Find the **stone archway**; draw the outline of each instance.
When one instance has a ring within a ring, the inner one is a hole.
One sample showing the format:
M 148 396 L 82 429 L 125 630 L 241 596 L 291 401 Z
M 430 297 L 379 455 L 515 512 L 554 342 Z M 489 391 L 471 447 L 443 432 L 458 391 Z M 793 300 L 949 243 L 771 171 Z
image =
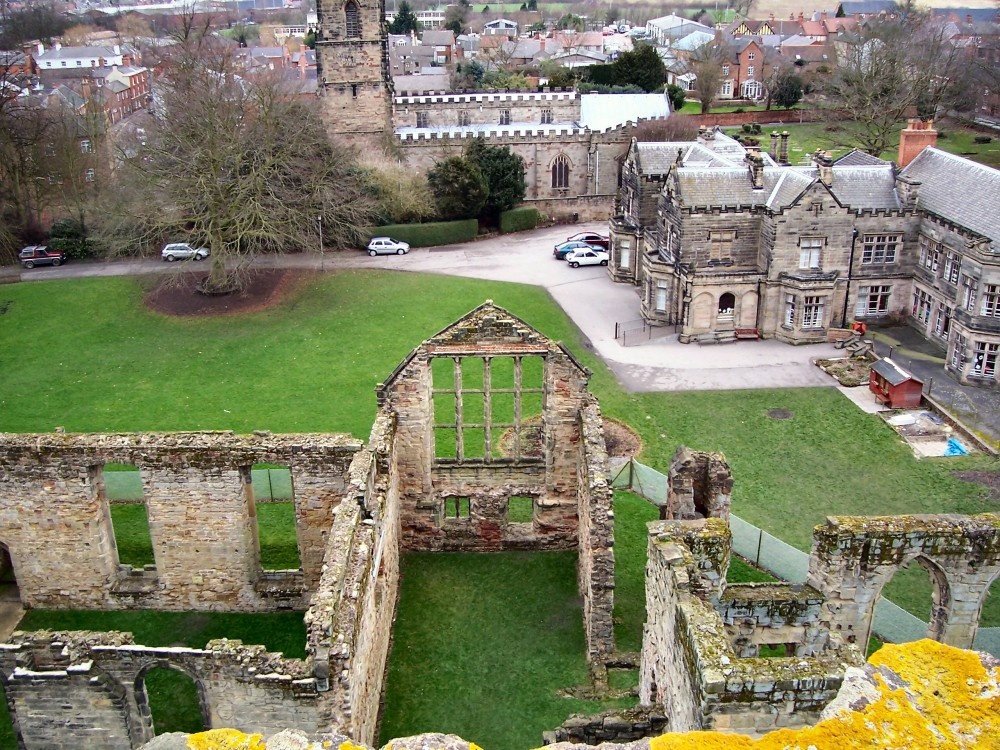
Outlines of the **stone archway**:
M 928 612 L 928 628 L 926 637 L 938 641 L 942 641 L 946 632 L 952 604 L 951 588 L 947 575 L 940 565 L 921 553 L 908 559 L 886 577 L 879 591 L 880 597 L 886 586 L 902 572 L 908 569 L 913 570 L 914 566 L 924 571 L 928 575 L 931 586 L 931 600 Z
M 0 541 L 0 638 L 6 640 L 14 630 L 24 613 L 20 592 L 17 581 L 15 565 L 8 546 Z
M 134 685 L 134 696 L 147 742 L 156 734 L 172 731 L 198 732 L 211 729 L 211 713 L 204 688 L 199 678 L 183 666 L 164 659 L 158 659 L 144 664 L 136 674 Z M 191 688 L 193 689 L 200 717 L 200 726 L 193 720 L 182 725 L 174 723 L 173 717 L 163 715 L 162 710 L 163 705 L 171 705 L 180 714 L 186 714 L 190 720 Z M 152 698 L 147 683 L 151 675 L 158 678 L 154 684 Z M 157 712 L 164 723 L 157 729 L 155 721 Z

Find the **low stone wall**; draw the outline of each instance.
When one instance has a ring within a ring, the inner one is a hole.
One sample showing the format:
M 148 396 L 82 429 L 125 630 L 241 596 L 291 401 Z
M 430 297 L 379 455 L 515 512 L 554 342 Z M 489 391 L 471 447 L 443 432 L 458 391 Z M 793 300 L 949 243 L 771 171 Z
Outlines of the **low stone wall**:
M 828 645 L 827 630 L 821 618 L 825 596 L 809 585 L 757 583 L 729 587 L 721 598 L 719 611 L 734 649 L 740 658 L 757 657 L 761 646 L 785 645 L 787 656 L 809 656 L 823 651 Z
M 564 198 L 548 198 L 525 201 L 523 205 L 536 208 L 539 212 L 558 223 L 567 223 L 599 221 L 607 221 L 613 208 L 616 195 L 612 194 L 606 195 L 576 196 L 568 196 Z
M 623 743 L 661 735 L 666 731 L 667 719 L 660 708 L 640 706 L 626 711 L 610 711 L 590 716 L 574 716 L 568 719 L 553 731 L 543 733 L 543 745 L 566 742 L 590 745 L 599 745 L 603 743 Z

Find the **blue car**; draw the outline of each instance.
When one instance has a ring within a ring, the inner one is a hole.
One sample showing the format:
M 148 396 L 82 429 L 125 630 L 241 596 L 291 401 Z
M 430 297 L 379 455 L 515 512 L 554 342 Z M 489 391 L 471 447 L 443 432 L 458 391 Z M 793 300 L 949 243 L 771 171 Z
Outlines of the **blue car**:
M 579 250 L 601 250 L 585 242 L 579 241 L 568 241 L 555 246 L 553 254 L 555 259 L 560 260 L 564 260 L 569 253 Z

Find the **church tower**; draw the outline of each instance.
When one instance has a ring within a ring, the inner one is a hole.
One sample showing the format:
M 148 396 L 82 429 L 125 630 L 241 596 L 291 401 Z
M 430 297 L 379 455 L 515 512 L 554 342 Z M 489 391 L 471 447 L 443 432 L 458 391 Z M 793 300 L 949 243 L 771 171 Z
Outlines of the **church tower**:
M 376 146 L 392 130 L 391 111 L 392 94 L 384 13 L 384 0 L 317 0 L 318 24 L 316 47 L 318 87 L 325 124 L 329 133 L 360 145 Z

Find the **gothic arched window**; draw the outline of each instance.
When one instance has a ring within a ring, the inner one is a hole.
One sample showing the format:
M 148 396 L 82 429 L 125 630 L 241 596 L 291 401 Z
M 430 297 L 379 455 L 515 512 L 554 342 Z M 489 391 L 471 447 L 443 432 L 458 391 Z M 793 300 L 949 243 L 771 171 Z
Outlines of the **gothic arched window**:
M 564 155 L 559 155 L 552 164 L 551 173 L 551 184 L 553 189 L 564 189 L 569 187 L 569 180 L 570 168 L 568 158 Z
M 358 4 L 353 0 L 349 0 L 345 6 L 346 34 L 346 38 L 357 38 L 361 37 L 361 27 L 360 10 Z

